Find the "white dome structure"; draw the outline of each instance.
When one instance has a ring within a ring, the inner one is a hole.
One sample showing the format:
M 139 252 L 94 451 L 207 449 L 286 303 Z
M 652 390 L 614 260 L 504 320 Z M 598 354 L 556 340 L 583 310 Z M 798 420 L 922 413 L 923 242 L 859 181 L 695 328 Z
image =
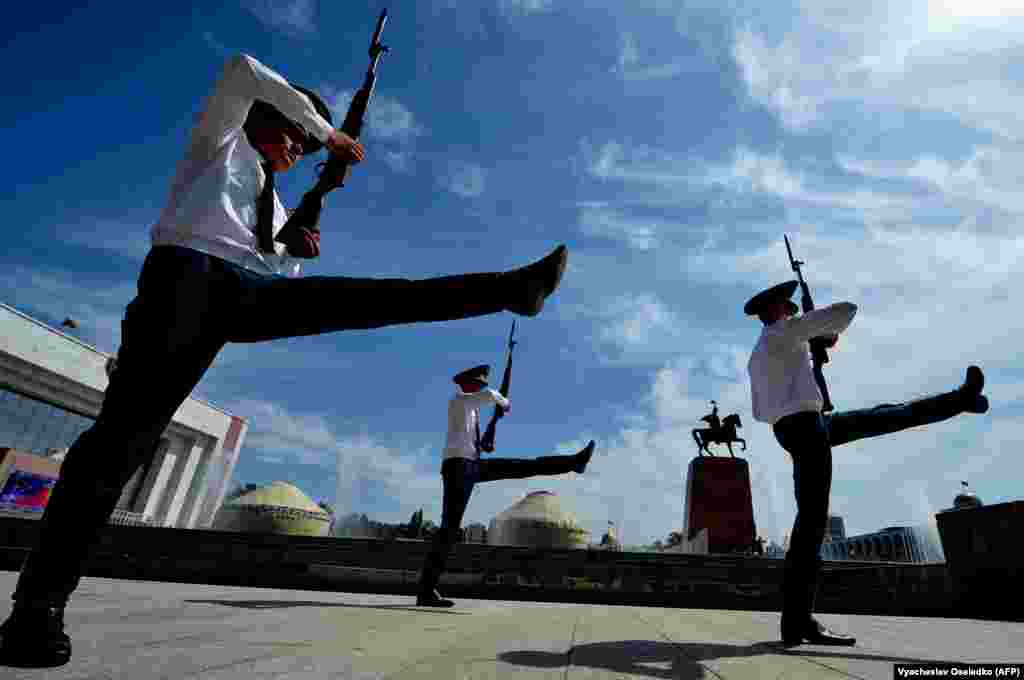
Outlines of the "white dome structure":
M 217 530 L 252 533 L 265 533 L 310 536 L 327 536 L 331 521 L 331 516 L 294 485 L 281 481 L 275 481 L 269 485 L 255 489 L 224 504 L 216 515 L 212 528 Z
M 491 521 L 488 533 L 488 544 L 497 545 L 566 548 L 585 548 L 589 542 L 590 532 L 580 527 L 575 516 L 562 508 L 557 496 L 549 491 L 539 491 L 531 493 L 498 515 Z

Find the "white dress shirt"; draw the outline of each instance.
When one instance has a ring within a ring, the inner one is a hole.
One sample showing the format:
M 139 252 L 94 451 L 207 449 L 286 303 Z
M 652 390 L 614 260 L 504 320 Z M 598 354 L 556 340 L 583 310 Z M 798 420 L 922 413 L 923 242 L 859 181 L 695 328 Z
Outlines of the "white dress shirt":
M 748 363 L 752 397 L 753 417 L 759 421 L 773 424 L 783 417 L 804 411 L 820 411 L 823 404 L 822 395 L 814 379 L 808 339 L 841 333 L 849 326 L 857 310 L 857 306 L 849 302 L 840 302 L 788 319 L 782 319 L 764 327 Z
M 174 245 L 187 247 L 234 263 L 259 273 L 297 274 L 299 264 L 285 254 L 285 245 L 275 241 L 276 256 L 261 252 L 258 247 L 256 231 L 259 196 L 265 181 L 261 154 L 250 145 L 242 128 L 254 99 L 268 102 L 325 144 L 333 128 L 317 112 L 307 96 L 290 87 L 282 77 L 250 56 L 242 54 L 230 59 L 193 130 L 184 158 L 178 165 L 166 207 L 151 233 L 153 246 Z M 273 230 L 275 236 L 288 217 L 275 192 Z
M 473 393 L 466 393 L 457 388 L 456 393 L 449 402 L 447 439 L 443 454 L 444 459 L 463 457 L 475 460 L 480 458 L 476 446 L 476 433 L 479 422 L 479 408 L 495 403 L 507 409 L 511 402 L 494 389 L 485 388 Z

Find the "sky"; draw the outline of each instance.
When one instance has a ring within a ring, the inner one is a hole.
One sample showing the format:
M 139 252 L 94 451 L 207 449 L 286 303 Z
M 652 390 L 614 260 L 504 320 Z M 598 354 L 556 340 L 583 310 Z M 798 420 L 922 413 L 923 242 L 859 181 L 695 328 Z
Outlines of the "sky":
M 510 413 L 498 426 L 496 455 L 528 457 L 575 452 L 593 437 L 598 447 L 586 474 L 486 483 L 475 490 L 463 524 L 488 521 L 532 490 L 553 490 L 597 540 L 612 520 L 626 545 L 651 543 L 682 527 L 686 469 L 697 450 L 691 434 L 715 398 L 722 412 L 741 415 L 759 535 L 781 543 L 793 522 L 792 465 L 767 425 L 752 418 L 746 362 L 761 329 L 741 308 L 757 291 L 792 277 L 782 237 L 788 233 L 818 307 L 848 299 L 860 308 L 825 369 L 838 410 L 898 402 L 954 388 L 971 362 L 985 368 L 991 411 L 836 448 L 830 512 L 844 517 L 848 535 L 932 521 L 967 481 L 987 504 L 1021 499 L 1024 363 L 1016 353 L 1024 325 L 1014 293 L 1024 284 L 1021 183 L 1024 154 L 1024 11 L 994 0 L 783 0 L 777 1 L 401 0 L 390 3 L 377 88 L 363 137 L 368 157 L 331 197 L 322 218 L 322 255 L 303 274 L 415 278 L 520 267 L 564 242 L 571 252 L 563 283 L 537 318 L 519 319 Z M 339 122 L 366 69 L 368 42 L 382 3 L 303 0 L 229 0 L 223 3 L 169 3 L 156 14 L 142 4 L 24 5 L 0 45 L 5 70 L 0 206 L 7 225 L 0 261 L 0 300 L 54 325 L 70 315 L 81 324 L 74 334 L 106 352 L 117 351 L 121 321 L 193 121 L 227 60 L 241 51 L 325 96 Z M 512 314 L 226 347 L 194 394 L 251 422 L 232 484 L 290 481 L 317 500 L 385 522 L 404 522 L 421 507 L 426 520 L 441 521 L 440 465 L 453 373 L 486 362 L 499 383 Z M 294 205 L 314 180 L 314 161 L 307 159 L 277 182 L 285 204 Z

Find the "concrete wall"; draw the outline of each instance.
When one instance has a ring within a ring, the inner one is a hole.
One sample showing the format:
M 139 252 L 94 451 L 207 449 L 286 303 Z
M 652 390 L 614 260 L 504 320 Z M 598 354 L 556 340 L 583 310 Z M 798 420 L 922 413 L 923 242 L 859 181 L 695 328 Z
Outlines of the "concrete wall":
M 958 605 L 970 611 L 993 612 L 1020 612 L 1019 600 L 1020 584 L 1024 574 L 1024 501 L 1015 501 L 968 509 L 946 511 L 935 515 L 943 547 L 957 591 Z
M 782 560 L 728 555 L 674 555 L 593 550 L 546 549 L 459 544 L 454 546 L 442 583 L 445 594 L 460 597 L 770 611 L 780 611 L 783 566 Z M 431 544 L 421 541 L 322 538 L 209 531 L 112 526 L 105 529 L 90 559 L 87 576 L 262 587 L 415 595 L 419 570 Z M 946 564 L 905 564 L 826 562 L 816 608 L 819 613 L 958 617 L 999 615 L 1006 620 L 1023 620 L 1020 607 L 984 611 L 972 606 L 969 590 L 963 598 Z M 0 569 L 18 570 L 34 538 L 37 522 L 0 518 Z

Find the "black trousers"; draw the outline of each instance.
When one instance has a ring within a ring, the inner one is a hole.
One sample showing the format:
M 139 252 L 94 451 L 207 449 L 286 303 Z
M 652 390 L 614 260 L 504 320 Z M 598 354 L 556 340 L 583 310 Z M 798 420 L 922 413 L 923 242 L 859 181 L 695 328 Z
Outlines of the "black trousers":
M 783 594 L 782 625 L 802 626 L 812 614 L 822 562 L 819 555 L 826 530 L 832 474 L 832 448 L 856 440 L 884 435 L 914 427 L 943 421 L 963 412 L 964 398 L 957 390 L 900 404 L 885 404 L 873 408 L 832 413 L 802 412 L 782 418 L 772 428 L 778 443 L 791 455 L 797 511 L 785 560 Z
M 477 460 L 465 458 L 449 458 L 442 463 L 443 498 L 441 526 L 434 535 L 430 551 L 426 557 L 420 581 L 420 594 L 429 594 L 436 588 L 451 548 L 456 541 L 466 508 L 476 483 L 507 479 L 522 479 L 537 476 L 562 474 L 571 471 L 578 461 L 575 455 L 541 457 L 534 459 L 502 458 L 484 458 Z
M 22 568 L 14 599 L 63 606 L 78 584 L 88 552 L 109 519 L 124 486 L 143 462 L 154 455 L 161 434 L 227 342 L 252 342 L 353 329 L 366 329 L 399 324 L 459 319 L 503 311 L 501 274 L 484 273 L 419 280 L 330 277 L 287 278 L 275 275 L 261 275 L 198 251 L 174 246 L 158 246 L 149 252 L 138 279 L 138 294 L 128 306 L 122 324 L 122 344 L 96 423 L 71 446 L 42 518 L 37 543 Z

